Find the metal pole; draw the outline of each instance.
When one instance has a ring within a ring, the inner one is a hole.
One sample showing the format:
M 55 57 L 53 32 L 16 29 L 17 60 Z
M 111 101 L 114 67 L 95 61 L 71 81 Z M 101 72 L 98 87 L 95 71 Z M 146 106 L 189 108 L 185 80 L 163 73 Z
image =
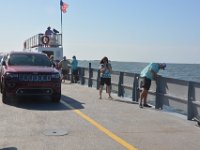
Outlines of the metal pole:
M 62 31 L 63 33 L 62 29 L 63 31 L 62 24 L 62 8 L 61 8 L 63 4 L 62 0 L 60 0 L 60 5 L 61 19 L 61 45 L 63 48 L 63 38 Z

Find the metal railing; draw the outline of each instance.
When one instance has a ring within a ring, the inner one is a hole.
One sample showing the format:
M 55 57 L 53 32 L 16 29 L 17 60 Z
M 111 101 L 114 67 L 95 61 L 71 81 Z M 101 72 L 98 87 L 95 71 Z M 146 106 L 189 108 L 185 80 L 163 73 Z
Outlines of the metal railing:
M 164 77 L 160 77 L 156 80 L 157 81 L 153 80 L 149 91 L 148 99 L 155 107 L 155 109 L 162 109 L 169 108 L 176 112 L 186 115 L 188 120 L 191 120 L 198 117 L 200 114 L 200 83 L 169 78 Z M 116 93 L 120 97 L 128 97 L 133 101 L 138 102 L 140 93 L 139 86 L 142 79 L 140 78 L 139 74 L 125 72 L 113 71 L 111 76 L 112 92 Z M 91 68 L 91 64 L 90 62 L 88 68 L 83 67 L 79 67 L 79 83 L 82 85 L 86 85 L 94 88 L 99 89 L 99 83 L 100 73 L 98 69 Z
M 24 42 L 24 49 L 29 49 L 37 47 L 44 47 L 45 45 L 42 40 L 42 39 L 45 35 L 41 33 L 42 34 L 38 34 L 31 37 Z M 54 34 L 50 36 L 48 36 L 50 41 L 49 40 L 49 44 L 47 44 L 51 47 L 57 47 L 62 46 L 62 34 Z

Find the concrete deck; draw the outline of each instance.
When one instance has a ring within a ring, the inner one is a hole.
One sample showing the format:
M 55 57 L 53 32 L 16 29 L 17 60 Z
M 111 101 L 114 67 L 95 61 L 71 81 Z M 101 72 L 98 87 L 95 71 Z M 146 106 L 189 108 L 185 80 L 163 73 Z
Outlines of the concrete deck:
M 183 117 L 176 114 L 166 112 L 152 108 L 146 108 L 142 109 L 137 106 L 139 104 L 119 102 L 123 99 L 113 95 L 113 100 L 107 99 L 107 94 L 103 92 L 103 100 L 99 99 L 98 91 L 94 88 L 90 88 L 76 84 L 62 83 L 62 99 L 60 104 L 53 104 L 45 100 L 21 100 L 15 104 L 11 105 L 6 105 L 0 102 L 0 150 L 22 150 L 30 150 L 34 149 L 43 150 L 102 150 L 122 150 L 126 149 L 151 150 L 199 150 L 200 146 L 200 128 L 196 126 L 196 122 L 186 120 L 186 117 Z M 42 133 L 53 129 L 58 129 L 62 131 L 67 131 L 67 134 L 62 136 L 47 136 Z

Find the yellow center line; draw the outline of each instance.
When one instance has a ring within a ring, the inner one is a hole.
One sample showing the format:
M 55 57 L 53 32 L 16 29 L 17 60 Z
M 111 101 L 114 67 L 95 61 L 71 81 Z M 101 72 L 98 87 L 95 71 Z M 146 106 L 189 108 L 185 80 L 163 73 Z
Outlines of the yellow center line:
M 108 136 L 123 146 L 129 150 L 138 150 L 135 147 L 128 143 L 124 140 L 122 139 L 118 136 L 113 133 L 107 129 L 105 128 L 101 125 L 92 119 L 88 116 L 81 112 L 82 111 L 77 110 L 70 105 L 65 102 L 62 101 L 64 105 L 65 105 L 69 108 L 71 109 L 77 114 L 93 125 Z

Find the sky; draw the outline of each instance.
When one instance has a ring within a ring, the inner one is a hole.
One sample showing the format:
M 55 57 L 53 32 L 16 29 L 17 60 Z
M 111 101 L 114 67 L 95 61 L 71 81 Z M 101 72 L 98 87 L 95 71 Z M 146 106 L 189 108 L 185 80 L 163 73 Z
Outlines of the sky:
M 200 64 L 200 0 L 62 0 L 69 5 L 67 12 L 63 14 L 63 42 L 64 54 L 68 59 L 75 55 L 80 60 L 99 60 L 106 55 L 112 61 L 139 62 L 155 62 Z M 0 27 L 1 31 L 0 42 L 0 52 L 16 50 L 22 50 L 24 41 L 32 36 L 40 33 L 44 33 L 48 26 L 61 31 L 61 23 L 60 0 L 1 0 L 0 11 L 0 16 L 1 20 Z

